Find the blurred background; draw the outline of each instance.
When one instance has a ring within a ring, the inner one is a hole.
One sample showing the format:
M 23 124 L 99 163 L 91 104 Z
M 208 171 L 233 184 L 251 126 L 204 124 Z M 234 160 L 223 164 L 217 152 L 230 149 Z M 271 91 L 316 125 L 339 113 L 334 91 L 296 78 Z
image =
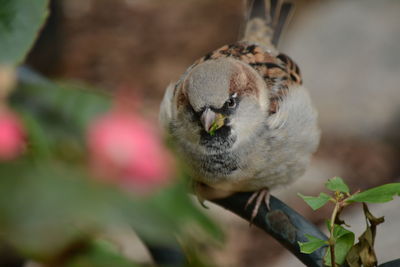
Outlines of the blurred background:
M 348 182 L 353 190 L 364 189 L 384 183 L 399 181 L 400 169 L 400 0 L 348 0 L 344 1 L 299 0 L 292 22 L 281 40 L 280 50 L 289 55 L 298 63 L 302 71 L 305 83 L 319 112 L 322 131 L 322 141 L 309 170 L 299 182 L 272 192 L 315 223 L 322 225 L 331 212 L 328 207 L 314 214 L 296 195 L 297 191 L 307 195 L 315 195 L 323 190 L 324 181 L 334 176 L 341 176 Z M 75 80 L 93 85 L 109 92 L 124 87 L 140 97 L 142 107 L 150 118 L 157 118 L 159 102 L 167 85 L 178 78 L 193 61 L 218 47 L 236 40 L 243 16 L 243 0 L 84 0 L 55 1 L 51 2 L 51 13 L 49 19 L 28 59 L 27 64 L 45 76 L 59 80 Z M 218 266 L 300 266 L 298 261 L 270 237 L 231 214 L 208 203 L 211 208 L 207 212 L 215 218 L 226 232 L 228 242 L 221 248 L 211 247 L 209 253 Z M 385 215 L 386 222 L 378 228 L 376 249 L 379 261 L 383 262 L 397 258 L 400 245 L 397 226 L 400 220 L 399 203 L 397 199 L 391 203 L 373 206 L 372 210 L 377 216 Z M 342 216 L 355 232 L 360 233 L 364 226 L 360 207 L 356 207 Z M 125 243 L 128 250 L 137 248 L 133 239 Z M 148 256 L 142 248 L 135 252 L 145 260 Z

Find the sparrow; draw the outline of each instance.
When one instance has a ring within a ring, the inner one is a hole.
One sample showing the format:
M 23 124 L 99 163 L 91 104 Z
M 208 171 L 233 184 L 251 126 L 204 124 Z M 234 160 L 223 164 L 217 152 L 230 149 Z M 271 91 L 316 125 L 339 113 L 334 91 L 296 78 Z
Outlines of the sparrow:
M 235 43 L 218 48 L 194 62 L 178 80 L 167 87 L 160 108 L 160 121 L 167 132 L 172 139 L 184 161 L 189 165 L 195 192 L 201 201 L 222 198 L 237 192 L 254 192 L 247 204 L 253 204 L 252 219 L 256 216 L 260 206 L 263 202 L 269 207 L 269 190 L 278 186 L 288 184 L 303 175 L 309 163 L 311 155 L 316 151 L 320 138 L 320 131 L 317 122 L 317 112 L 313 106 L 308 92 L 303 83 L 299 67 L 289 56 L 276 50 L 279 37 L 293 10 L 293 4 L 276 0 L 255 0 L 247 4 L 247 14 L 242 38 Z

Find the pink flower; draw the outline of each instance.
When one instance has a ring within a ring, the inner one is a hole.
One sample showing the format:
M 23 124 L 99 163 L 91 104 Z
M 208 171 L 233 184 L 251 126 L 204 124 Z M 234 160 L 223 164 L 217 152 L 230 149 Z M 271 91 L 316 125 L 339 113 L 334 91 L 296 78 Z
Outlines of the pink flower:
M 167 182 L 172 175 L 173 170 L 171 157 L 164 147 L 158 135 L 148 122 L 137 116 L 121 112 L 113 111 L 99 118 L 90 126 L 88 134 L 88 145 L 91 158 L 91 163 L 97 176 L 110 181 L 110 180 L 139 192 L 146 192 Z
M 25 146 L 25 134 L 22 126 L 18 117 L 14 114 L 8 111 L 0 111 L 0 160 L 3 161 L 10 160 L 14 159 L 21 154 Z

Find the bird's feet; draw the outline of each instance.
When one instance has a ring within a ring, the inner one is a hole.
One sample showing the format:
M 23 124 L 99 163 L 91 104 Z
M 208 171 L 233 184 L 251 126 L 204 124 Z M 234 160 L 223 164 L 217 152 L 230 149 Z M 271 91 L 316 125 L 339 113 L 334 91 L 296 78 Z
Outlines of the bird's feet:
M 251 225 L 255 217 L 256 217 L 260 207 L 263 202 L 269 210 L 270 208 L 270 193 L 268 188 L 265 188 L 258 191 L 254 192 L 248 200 L 246 204 L 245 209 L 247 209 L 251 203 L 252 204 L 254 201 L 254 208 L 253 208 L 250 220 L 250 225 Z

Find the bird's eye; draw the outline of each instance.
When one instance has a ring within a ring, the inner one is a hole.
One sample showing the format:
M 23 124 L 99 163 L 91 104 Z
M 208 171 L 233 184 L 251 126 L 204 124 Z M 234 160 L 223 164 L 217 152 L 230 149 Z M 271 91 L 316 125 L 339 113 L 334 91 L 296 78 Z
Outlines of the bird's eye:
M 236 100 L 234 98 L 230 98 L 227 102 L 228 107 L 231 108 L 235 108 L 236 106 Z
M 227 102 L 228 107 L 231 108 L 235 108 L 237 104 L 236 100 L 237 94 L 235 94 L 237 93 L 233 94 Z

